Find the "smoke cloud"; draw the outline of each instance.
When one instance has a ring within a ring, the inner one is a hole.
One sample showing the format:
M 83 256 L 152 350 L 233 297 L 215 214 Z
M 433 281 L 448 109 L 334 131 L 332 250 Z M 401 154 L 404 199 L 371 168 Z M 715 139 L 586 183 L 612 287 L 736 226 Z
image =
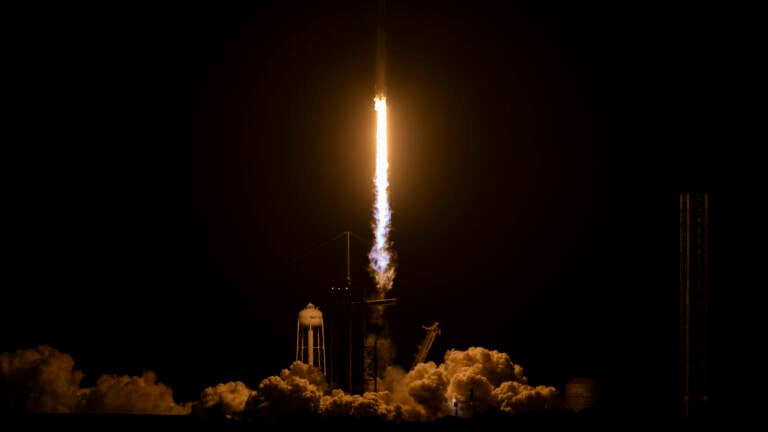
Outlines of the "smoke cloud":
M 81 388 L 80 384 L 85 374 L 74 368 L 74 361 L 71 356 L 46 345 L 42 345 L 32 349 L 24 349 L 0 354 L 0 410 L 7 412 L 52 413 L 108 413 L 151 414 L 188 414 L 191 410 L 191 404 L 178 404 L 174 402 L 171 389 L 158 381 L 154 372 L 146 371 L 140 376 L 101 375 L 98 379 L 95 387 Z
M 14 352 L 7 352 L 0 355 L 0 400 L 7 411 L 14 412 L 29 412 L 68 413 L 77 411 L 81 403 L 81 394 L 80 383 L 85 374 L 74 369 L 74 361 L 70 356 L 62 353 L 48 346 L 40 346 L 34 349 L 21 349 Z
M 242 381 L 236 381 L 223 384 L 219 384 L 214 387 L 209 387 L 203 390 L 201 394 L 200 406 L 205 409 L 219 409 L 225 416 L 230 417 L 235 413 L 245 410 L 246 404 L 248 400 L 255 392 L 247 387 Z
M 80 388 L 83 372 L 74 369 L 74 361 L 69 355 L 44 345 L 0 354 L 0 409 L 6 412 L 59 413 L 189 414 L 193 412 L 207 416 L 246 417 L 270 422 L 297 415 L 307 415 L 330 419 L 338 417 L 365 418 L 378 418 L 393 422 L 424 422 L 451 415 L 466 417 L 489 410 L 515 414 L 531 411 L 552 409 L 561 407 L 561 395 L 554 387 L 529 385 L 521 366 L 514 364 L 506 353 L 479 347 L 471 347 L 466 350 L 447 350 L 440 365 L 434 362 L 418 363 L 410 372 L 394 365 L 387 367 L 377 380 L 378 391 L 359 394 L 349 394 L 337 389 L 330 390 L 322 371 L 314 366 L 296 361 L 277 375 L 264 378 L 253 390 L 241 381 L 227 382 L 203 389 L 199 400 L 180 404 L 174 401 L 171 388 L 158 381 L 155 373 L 146 370 L 141 376 L 101 375 L 94 387 Z
M 326 419 L 341 417 L 363 418 L 374 417 L 393 422 L 424 422 L 450 415 L 469 416 L 491 409 L 512 414 L 533 411 L 560 408 L 561 395 L 553 386 L 529 386 L 522 367 L 511 362 L 508 354 L 479 347 L 472 347 L 466 350 L 448 350 L 440 366 L 433 362 L 421 363 L 408 372 L 398 367 L 389 367 L 379 379 L 377 392 L 366 392 L 361 395 L 345 393 L 337 388 L 329 392 L 324 376 L 317 368 L 300 362 L 295 362 L 279 374 L 262 380 L 255 390 L 250 390 L 241 383 L 222 384 L 203 392 L 203 407 L 226 412 L 230 415 L 242 415 L 272 421 L 292 415 L 316 415 Z
M 179 405 L 174 402 L 171 388 L 157 381 L 157 375 L 151 371 L 146 371 L 140 376 L 129 376 L 101 375 L 98 379 L 95 387 L 80 390 L 85 399 L 84 412 L 140 414 L 188 414 L 190 410 L 188 406 Z

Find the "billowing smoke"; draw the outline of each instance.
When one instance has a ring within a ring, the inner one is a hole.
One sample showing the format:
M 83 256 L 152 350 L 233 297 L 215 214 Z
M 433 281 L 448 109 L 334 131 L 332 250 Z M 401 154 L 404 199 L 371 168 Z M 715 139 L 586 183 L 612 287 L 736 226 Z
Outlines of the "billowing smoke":
M 48 346 L 40 346 L 34 349 L 24 349 L 0 354 L 0 395 L 3 408 L 10 412 L 34 412 L 67 413 L 78 411 L 81 404 L 83 391 L 79 386 L 84 374 L 80 371 L 74 369 L 74 362 L 71 357 Z
M 204 409 L 216 409 L 221 411 L 225 416 L 230 417 L 235 413 L 245 410 L 246 404 L 249 399 L 255 392 L 249 388 L 241 381 L 236 381 L 218 385 L 204 389 L 201 395 L 200 407 Z
M 98 379 L 95 387 L 82 390 L 85 395 L 85 412 L 144 414 L 189 414 L 189 406 L 179 405 L 174 402 L 171 388 L 157 381 L 157 375 L 151 371 L 144 371 L 142 376 L 133 376 L 101 375 Z
M 178 404 L 174 402 L 171 389 L 158 381 L 156 375 L 151 371 L 146 371 L 140 376 L 101 375 L 98 379 L 95 387 L 81 388 L 80 383 L 84 376 L 81 371 L 74 369 L 74 361 L 71 356 L 46 345 L 42 345 L 32 349 L 24 349 L 0 354 L 0 411 L 11 412 L 56 413 L 119 413 L 142 414 L 188 414 L 191 410 L 191 404 Z
M 347 394 L 337 388 L 329 392 L 324 376 L 317 368 L 297 361 L 276 376 L 272 376 L 262 380 L 255 390 L 250 390 L 241 383 L 227 383 L 203 391 L 203 407 L 226 412 L 230 415 L 244 415 L 271 421 L 296 415 L 316 415 L 326 419 L 342 416 L 358 418 L 375 417 L 394 422 L 409 421 L 415 422 L 432 420 L 449 415 L 469 416 L 492 409 L 512 414 L 559 408 L 561 404 L 560 394 L 554 387 L 529 385 L 521 367 L 511 362 L 508 354 L 479 347 L 472 347 L 466 350 L 448 350 L 440 366 L 433 362 L 421 363 L 408 372 L 396 367 L 388 367 L 378 382 L 379 391 L 356 394 Z
M 337 417 L 378 418 L 393 422 L 413 422 L 428 421 L 451 415 L 467 417 L 489 410 L 494 410 L 514 414 L 530 411 L 552 409 L 561 407 L 561 395 L 554 387 L 529 385 L 521 366 L 514 364 L 506 353 L 474 346 L 466 350 L 448 350 L 439 366 L 436 362 L 419 363 L 409 372 L 395 366 L 388 366 L 377 381 L 378 391 L 359 394 L 348 394 L 338 389 L 330 390 L 323 374 L 317 367 L 296 361 L 278 375 L 265 378 L 253 390 L 240 380 L 205 388 L 200 395 L 200 400 L 181 404 L 174 402 L 171 389 L 160 382 L 152 371 L 146 371 L 140 376 L 101 375 L 94 387 L 80 388 L 83 373 L 75 369 L 72 357 L 47 346 L 0 354 L 0 408 L 3 412 L 74 413 L 190 414 L 194 409 L 199 414 L 245 417 L 267 421 L 278 421 L 289 416 L 308 415 L 328 419 Z

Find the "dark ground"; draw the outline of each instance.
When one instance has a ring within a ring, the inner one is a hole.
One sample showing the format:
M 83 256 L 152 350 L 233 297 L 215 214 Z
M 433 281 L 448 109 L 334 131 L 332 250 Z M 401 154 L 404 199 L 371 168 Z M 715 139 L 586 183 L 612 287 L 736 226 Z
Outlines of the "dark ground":
M 534 412 L 516 415 L 490 414 L 478 415 L 471 419 L 448 416 L 428 423 L 390 423 L 380 419 L 337 418 L 329 420 L 294 415 L 277 423 L 250 422 L 230 419 L 202 420 L 192 416 L 112 415 L 84 415 L 58 414 L 19 415 L 0 418 L 4 424 L 26 430 L 42 428 L 75 428 L 79 430 L 111 430 L 115 428 L 163 430 L 167 429 L 193 431 L 287 431 L 309 430 L 318 431 L 360 430 L 368 432 L 388 431 L 421 432 L 507 430 L 583 427 L 610 430 L 620 430 L 639 427 L 670 427 L 676 430 L 684 428 L 697 430 L 707 425 L 708 418 L 691 419 L 665 418 L 651 412 L 638 412 L 613 413 L 593 408 L 576 412 L 564 410 L 558 411 Z

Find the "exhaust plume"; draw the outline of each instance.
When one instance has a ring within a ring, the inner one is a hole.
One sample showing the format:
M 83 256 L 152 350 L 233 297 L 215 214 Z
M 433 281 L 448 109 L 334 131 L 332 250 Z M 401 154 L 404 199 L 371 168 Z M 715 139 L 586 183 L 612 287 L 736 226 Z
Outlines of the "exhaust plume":
M 383 298 L 384 294 L 391 289 L 395 275 L 392 252 L 390 250 L 390 243 L 389 236 L 391 221 L 391 210 L 389 206 L 388 190 L 389 186 L 388 174 L 387 123 L 387 112 L 386 97 L 380 93 L 374 100 L 377 114 L 376 149 L 376 165 L 374 181 L 375 191 L 375 201 L 373 215 L 374 244 L 369 253 L 370 265 L 369 269 L 375 279 L 376 287 L 376 294 L 378 298 Z

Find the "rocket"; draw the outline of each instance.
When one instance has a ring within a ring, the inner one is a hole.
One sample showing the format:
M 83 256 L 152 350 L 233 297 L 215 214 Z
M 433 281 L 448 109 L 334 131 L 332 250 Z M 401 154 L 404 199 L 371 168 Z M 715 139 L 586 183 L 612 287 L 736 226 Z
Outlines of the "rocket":
M 386 48 L 385 25 L 385 0 L 378 0 L 377 9 L 377 26 L 376 59 L 376 64 L 375 91 L 376 95 L 386 95 Z

